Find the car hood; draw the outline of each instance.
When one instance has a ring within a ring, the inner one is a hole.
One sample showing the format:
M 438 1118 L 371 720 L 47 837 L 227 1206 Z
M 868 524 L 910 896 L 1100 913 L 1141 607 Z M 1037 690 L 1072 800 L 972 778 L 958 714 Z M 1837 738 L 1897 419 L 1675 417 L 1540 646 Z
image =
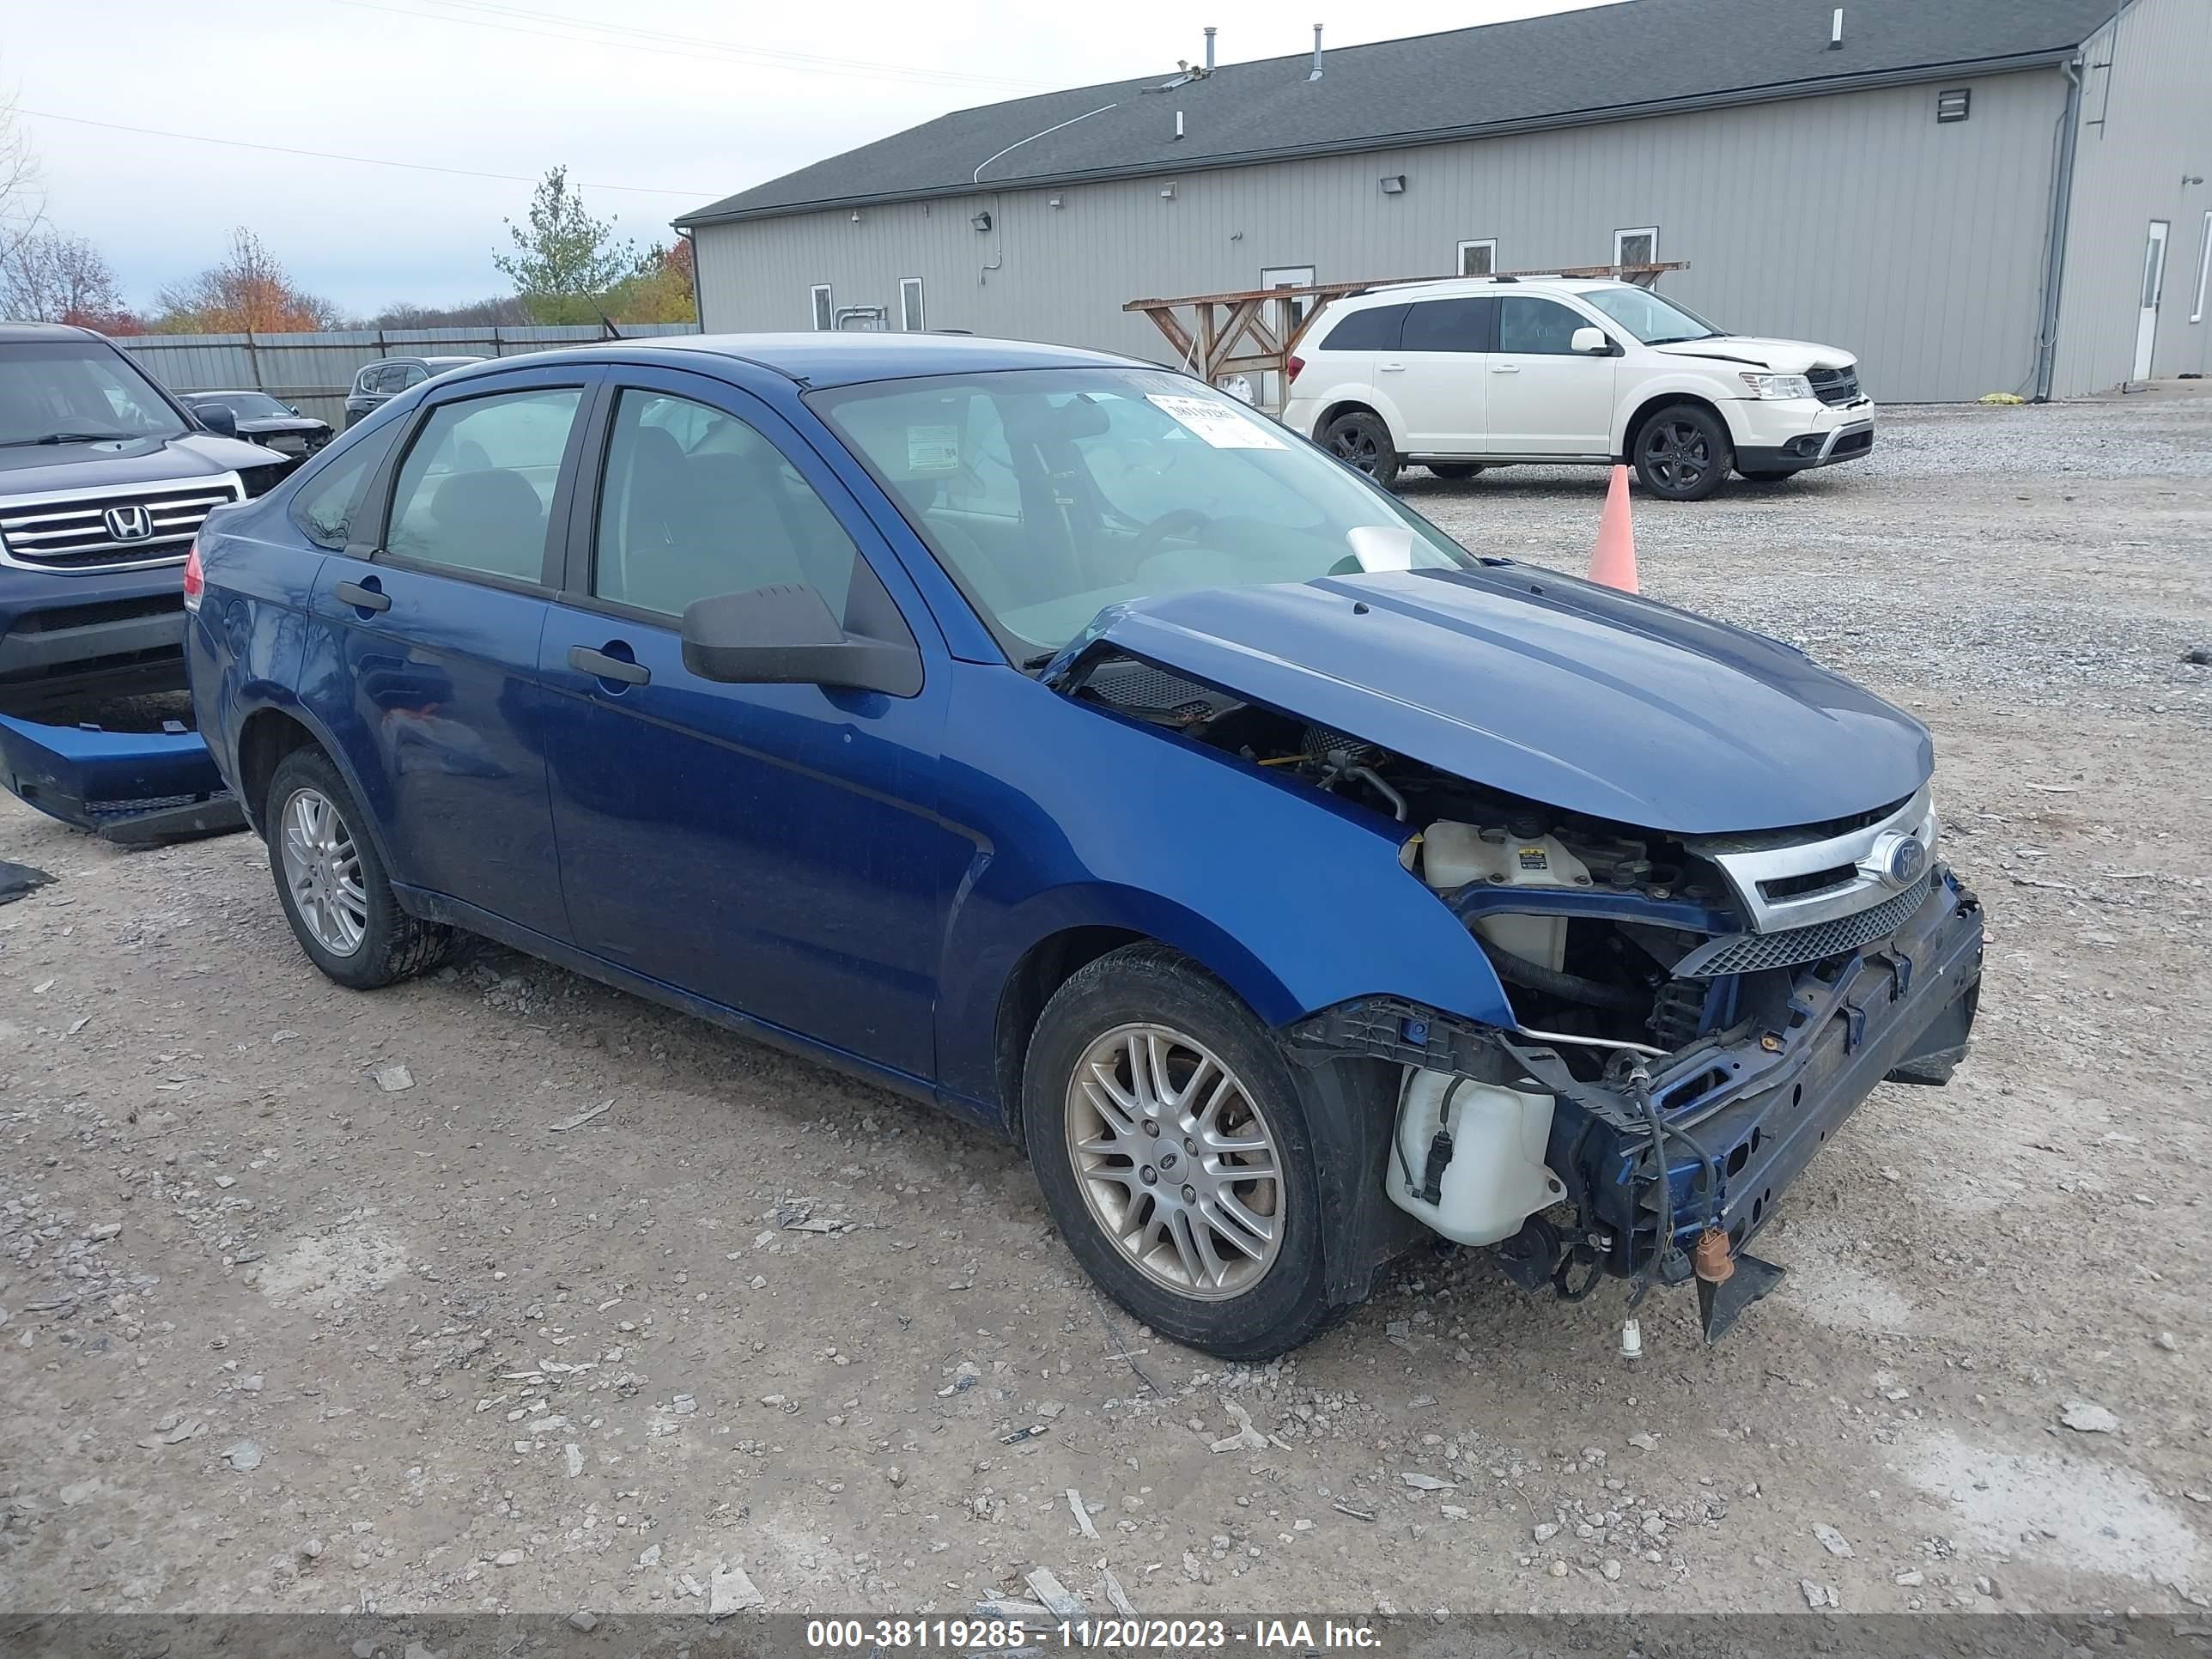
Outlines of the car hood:
M 293 459 L 251 443 L 194 431 L 170 440 L 148 439 L 0 448 L 0 489 L 10 494 L 117 487 L 212 477 L 241 469 L 288 465 Z
M 1812 343 L 1772 338 L 1729 335 L 1709 339 L 1679 342 L 1650 348 L 1662 355 L 1735 364 L 1776 373 L 1802 374 L 1813 368 L 1844 368 L 1856 366 L 1856 355 L 1843 349 Z
M 1911 796 L 1933 772 L 1932 740 L 1919 722 L 1774 640 L 1551 572 L 1501 563 L 1470 571 L 1410 571 L 1327 577 L 1310 582 L 1200 591 L 1109 605 L 1045 672 L 1050 682 L 1099 641 L 1283 714 L 1358 738 L 1472 781 L 1580 814 L 1681 836 L 1780 829 L 1848 817 Z

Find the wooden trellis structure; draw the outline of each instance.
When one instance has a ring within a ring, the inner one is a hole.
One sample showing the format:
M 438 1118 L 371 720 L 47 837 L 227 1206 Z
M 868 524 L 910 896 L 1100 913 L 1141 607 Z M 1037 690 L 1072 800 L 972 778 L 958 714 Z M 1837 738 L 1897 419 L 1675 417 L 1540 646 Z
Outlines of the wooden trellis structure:
M 1123 309 L 1146 314 L 1171 344 L 1180 362 L 1210 385 L 1237 374 L 1286 375 L 1286 362 L 1328 301 L 1346 295 L 1405 284 L 1459 280 L 1447 276 L 1398 279 L 1371 279 L 1278 287 L 1170 298 L 1133 300 Z M 1663 273 L 1688 268 L 1686 261 L 1628 265 L 1606 265 L 1488 274 L 1491 280 L 1541 276 L 1619 279 L 1649 287 Z M 1299 311 L 1291 305 L 1300 298 L 1312 301 Z

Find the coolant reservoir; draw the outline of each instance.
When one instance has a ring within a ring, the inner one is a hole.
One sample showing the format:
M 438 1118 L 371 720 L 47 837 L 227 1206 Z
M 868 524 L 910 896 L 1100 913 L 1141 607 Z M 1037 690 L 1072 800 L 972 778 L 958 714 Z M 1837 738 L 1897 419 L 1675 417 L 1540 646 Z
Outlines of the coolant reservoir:
M 1515 836 L 1509 830 L 1441 820 L 1428 826 L 1422 835 L 1422 875 L 1438 891 L 1449 891 L 1473 882 L 1514 887 L 1589 887 L 1591 880 L 1587 866 L 1553 836 Z M 1500 949 L 1547 968 L 1558 970 L 1564 963 L 1566 925 L 1565 917 L 1494 915 L 1476 921 L 1476 931 Z
M 1468 1245 L 1492 1244 L 1514 1236 L 1528 1216 L 1561 1200 L 1565 1188 L 1545 1164 L 1555 1100 L 1531 1079 L 1504 1087 L 1427 1070 L 1414 1070 L 1406 1088 L 1397 1123 L 1398 1152 L 1385 1177 L 1389 1198 L 1440 1235 Z M 1433 1174 L 1437 1196 L 1432 1201 L 1424 1194 Z

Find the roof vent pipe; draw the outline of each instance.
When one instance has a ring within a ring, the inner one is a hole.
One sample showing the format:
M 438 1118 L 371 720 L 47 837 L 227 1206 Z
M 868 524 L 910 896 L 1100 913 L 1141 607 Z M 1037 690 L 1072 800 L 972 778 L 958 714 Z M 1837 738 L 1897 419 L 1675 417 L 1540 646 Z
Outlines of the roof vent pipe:
M 1843 44 L 1844 9 L 1839 4 L 1832 10 L 1831 39 L 1828 44 L 1828 50 L 1839 50 Z
M 1213 26 L 1207 26 L 1204 28 L 1205 46 L 1205 68 L 1209 73 L 1214 70 L 1217 27 Z
M 1317 22 L 1314 27 L 1314 46 L 1312 66 L 1309 77 L 1310 82 L 1317 81 L 1322 77 L 1322 58 L 1323 25 Z

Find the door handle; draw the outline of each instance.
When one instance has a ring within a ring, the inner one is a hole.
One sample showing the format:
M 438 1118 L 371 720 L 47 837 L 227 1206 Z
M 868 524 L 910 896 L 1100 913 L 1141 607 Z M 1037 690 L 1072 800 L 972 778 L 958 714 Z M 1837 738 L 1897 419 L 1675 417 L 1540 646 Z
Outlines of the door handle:
M 651 671 L 642 664 L 576 645 L 569 648 L 568 658 L 570 666 L 600 680 L 616 682 L 624 685 L 644 685 L 651 681 Z
M 390 610 L 392 603 L 390 597 L 382 592 L 378 579 L 371 576 L 363 583 L 343 580 L 336 584 L 333 592 L 337 599 L 362 611 L 371 612 L 382 612 Z
M 1378 365 L 1378 372 L 1388 373 L 1403 372 L 1405 365 L 1401 362 L 1384 362 Z
M 1510 363 L 1493 363 L 1492 367 L 1491 373 L 1503 374 L 1521 373 L 1520 365 Z

